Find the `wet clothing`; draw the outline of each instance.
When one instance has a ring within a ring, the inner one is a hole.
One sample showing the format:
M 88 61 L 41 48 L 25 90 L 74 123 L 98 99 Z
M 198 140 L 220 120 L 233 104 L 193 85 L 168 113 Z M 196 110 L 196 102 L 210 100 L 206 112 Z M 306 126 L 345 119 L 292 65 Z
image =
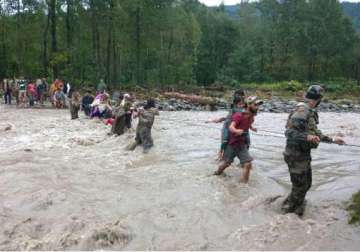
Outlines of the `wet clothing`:
M 86 116 L 90 116 L 91 110 L 91 104 L 93 103 L 94 99 L 94 97 L 90 95 L 87 95 L 83 97 L 82 102 L 82 109 L 83 109 Z
M 303 212 L 303 206 L 306 194 L 310 188 L 312 183 L 311 156 L 311 149 L 317 148 L 318 144 L 311 143 L 307 141 L 307 135 L 315 135 L 319 137 L 322 142 L 334 142 L 331 138 L 324 135 L 322 133 L 317 127 L 319 120 L 318 114 L 316 110 L 312 109 L 305 103 L 299 103 L 294 111 L 289 115 L 286 127 L 285 135 L 286 137 L 286 145 L 284 153 L 284 159 L 288 166 L 292 185 L 292 190 L 286 201 L 286 212 L 295 212 L 301 216 Z
M 136 145 L 142 145 L 145 151 L 149 149 L 153 146 L 153 140 L 151 134 L 151 130 L 154 122 L 155 116 L 159 114 L 158 110 L 154 108 L 151 108 L 140 112 L 139 118 L 139 122 L 136 131 L 136 137 L 135 139 Z
M 78 112 L 80 109 L 80 104 L 77 102 L 70 101 L 70 107 L 71 119 L 74 120 L 72 119 L 77 119 L 79 118 L 78 113 Z
M 285 202 L 286 206 L 284 209 L 287 212 L 294 212 L 299 215 L 303 215 L 304 209 L 305 197 L 312 184 L 312 175 L 311 162 L 310 160 L 296 161 L 289 159 L 285 155 L 285 160 L 288 166 L 289 170 L 292 187 L 291 191 Z
M 235 128 L 244 130 L 245 133 L 247 133 L 249 130 L 254 121 L 254 117 L 249 113 L 245 112 L 236 112 L 232 117 L 232 122 L 235 122 Z M 235 146 L 242 146 L 247 145 L 246 138 L 246 134 L 242 134 L 241 136 L 238 135 L 234 133 L 230 132 L 229 143 L 230 145 Z
M 226 146 L 224 154 L 224 160 L 229 164 L 231 164 L 234 160 L 235 157 L 238 157 L 242 165 L 246 163 L 251 162 L 253 159 L 249 153 L 248 147 L 246 145 L 238 146 L 233 146 L 229 144 L 229 145 Z
M 113 114 L 115 115 L 115 118 L 112 125 L 111 132 L 111 133 L 116 135 L 120 135 L 124 134 L 125 130 L 125 114 L 126 114 L 123 108 L 121 107 L 116 107 L 114 110 Z
M 223 150 L 225 150 L 227 144 L 229 143 L 230 133 L 229 127 L 231 123 L 231 119 L 234 113 L 239 112 L 245 112 L 245 109 L 243 108 L 232 108 L 226 118 L 224 122 L 223 126 L 221 130 L 221 145 L 220 149 Z M 245 138 L 246 136 L 246 141 L 249 146 L 250 144 L 250 134 L 247 133 L 247 134 L 244 133 Z
M 123 105 L 123 106 L 125 113 L 125 124 L 126 128 L 130 129 L 132 125 L 132 110 L 131 112 L 132 103 L 129 101 L 125 101 Z
M 235 157 L 238 157 L 242 165 L 246 163 L 250 162 L 254 159 L 250 156 L 247 142 L 247 138 L 245 134 L 240 135 L 230 132 L 229 141 L 225 148 L 224 155 L 225 162 L 229 164 L 233 162 Z M 248 131 L 254 121 L 254 116 L 247 112 L 235 112 L 231 118 L 231 122 L 235 122 L 235 128 L 245 130 L 243 131 L 248 132 Z
M 80 102 L 81 98 L 79 93 L 78 92 L 74 92 L 72 95 L 72 99 L 71 97 L 69 104 L 70 106 L 71 120 L 79 118 L 78 113 L 78 112 L 80 109 Z

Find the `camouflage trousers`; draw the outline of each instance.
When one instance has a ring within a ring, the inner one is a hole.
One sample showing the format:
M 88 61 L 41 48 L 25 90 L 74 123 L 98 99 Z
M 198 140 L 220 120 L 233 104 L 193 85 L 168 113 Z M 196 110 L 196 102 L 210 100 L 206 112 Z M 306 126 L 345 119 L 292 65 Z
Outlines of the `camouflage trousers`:
M 287 205 L 285 211 L 288 212 L 294 212 L 298 214 L 298 215 L 302 215 L 304 210 L 304 203 L 306 194 L 311 187 L 312 183 L 312 177 L 311 160 L 297 161 L 292 160 L 285 156 L 285 160 L 288 166 L 289 170 L 292 187 L 291 192 L 288 197 L 284 203 L 284 205 Z
M 71 119 L 75 119 L 79 118 L 78 116 L 78 112 L 80 108 L 80 105 L 76 104 L 74 104 L 70 103 L 70 107 Z
M 138 127 L 136 133 L 136 138 L 135 140 L 138 145 L 142 145 L 144 149 L 150 149 L 153 145 L 153 140 L 151 134 L 151 128 L 149 127 Z
M 125 130 L 125 114 L 120 114 L 116 115 L 115 119 L 112 125 L 111 132 L 113 134 L 120 135 L 124 134 Z

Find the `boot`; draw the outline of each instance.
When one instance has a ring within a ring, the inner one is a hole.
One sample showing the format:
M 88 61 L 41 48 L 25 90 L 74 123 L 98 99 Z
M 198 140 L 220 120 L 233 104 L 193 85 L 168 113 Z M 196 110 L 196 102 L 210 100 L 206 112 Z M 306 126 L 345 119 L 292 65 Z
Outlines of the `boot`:
M 296 214 L 300 217 L 301 217 L 303 216 L 305 211 L 306 201 L 304 201 L 303 204 L 297 207 L 294 212 Z

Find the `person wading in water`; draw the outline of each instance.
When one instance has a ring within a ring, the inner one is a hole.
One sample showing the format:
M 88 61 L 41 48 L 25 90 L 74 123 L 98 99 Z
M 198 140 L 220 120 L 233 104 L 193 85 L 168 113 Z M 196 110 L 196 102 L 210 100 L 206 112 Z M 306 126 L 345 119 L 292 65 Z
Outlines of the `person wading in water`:
M 247 136 L 249 129 L 251 129 L 256 115 L 259 107 L 263 102 L 255 97 L 248 97 L 246 101 L 246 106 L 244 112 L 237 112 L 232 115 L 231 123 L 229 127 L 230 133 L 229 141 L 225 148 L 224 156 L 224 160 L 217 170 L 213 175 L 221 175 L 225 169 L 229 167 L 234 160 L 235 157 L 238 157 L 243 168 L 244 169 L 242 179 L 241 177 L 240 182 L 247 183 L 249 179 L 253 159 L 250 155 L 247 140 Z M 238 102 L 240 103 L 243 101 L 239 100 Z
M 136 131 L 136 135 L 135 142 L 134 142 L 127 147 L 128 150 L 134 150 L 138 145 L 142 145 L 143 147 L 143 152 L 146 154 L 153 145 L 153 140 L 151 135 L 151 131 L 155 118 L 155 116 L 160 114 L 159 113 L 158 111 L 155 107 L 155 103 L 154 99 L 151 98 L 147 100 L 147 103 L 144 108 L 135 113 L 135 117 L 138 116 L 139 118 L 139 122 Z
M 283 203 L 282 207 L 283 213 L 295 213 L 300 216 L 303 215 L 305 208 L 305 197 L 312 184 L 311 153 L 311 149 L 316 149 L 321 141 L 322 142 L 335 143 L 341 145 L 346 143 L 340 138 L 333 139 L 325 135 L 318 129 L 319 117 L 316 108 L 320 103 L 323 96 L 323 88 L 318 85 L 311 85 L 305 96 L 305 102 L 298 103 L 294 111 L 290 113 L 287 121 L 285 134 L 286 136 L 286 147 L 284 153 L 284 158 L 289 170 L 292 188 L 290 193 Z

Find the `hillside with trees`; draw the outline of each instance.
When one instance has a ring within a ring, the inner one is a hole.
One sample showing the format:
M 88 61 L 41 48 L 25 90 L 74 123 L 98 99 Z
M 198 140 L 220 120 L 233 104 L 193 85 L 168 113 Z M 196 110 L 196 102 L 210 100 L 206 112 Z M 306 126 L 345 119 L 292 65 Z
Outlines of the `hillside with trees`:
M 360 81 L 360 41 L 351 19 L 343 12 L 359 14 L 359 4 L 341 4 L 335 0 L 285 0 L 280 3 L 275 0 L 263 0 L 256 3 L 243 3 L 236 14 L 236 19 L 229 15 L 225 6 L 209 8 L 194 0 L 42 0 L 21 1 L 4 0 L 0 7 L 0 77 L 24 76 L 30 78 L 45 76 L 70 80 L 77 85 L 91 85 L 103 77 L 110 86 L 117 87 L 134 84 L 146 87 L 164 87 L 170 85 L 210 85 L 216 82 L 231 85 L 246 82 L 269 82 L 293 80 L 304 81 L 349 80 Z

